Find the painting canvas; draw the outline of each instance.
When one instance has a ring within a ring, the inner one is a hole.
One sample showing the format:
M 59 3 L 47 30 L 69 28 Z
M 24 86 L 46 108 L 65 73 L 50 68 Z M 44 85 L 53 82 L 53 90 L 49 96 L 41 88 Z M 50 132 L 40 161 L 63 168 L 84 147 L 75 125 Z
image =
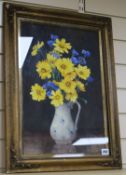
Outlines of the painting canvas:
M 30 7 L 23 5 L 12 3 L 4 3 L 4 35 L 5 61 L 5 95 L 6 117 L 6 172 L 10 173 L 27 172 L 61 171 L 99 169 L 114 169 L 121 168 L 121 158 L 118 125 L 118 115 L 116 93 L 112 34 L 111 19 L 109 18 L 89 15 L 49 8 L 42 8 L 35 6 Z
M 78 27 L 66 26 L 44 23 L 39 24 L 33 22 L 21 21 L 20 24 L 21 27 L 19 41 L 25 43 L 22 45 L 20 44 L 19 50 L 21 54 L 19 61 L 21 70 L 22 90 L 23 97 L 22 98 L 22 114 L 23 126 L 22 124 L 23 139 L 22 143 L 23 149 L 23 153 L 31 155 L 38 154 L 66 154 L 66 156 L 91 156 L 104 155 L 103 150 L 107 150 L 105 155 L 109 156 L 109 151 L 107 131 L 105 131 L 104 126 L 106 125 L 103 102 L 106 98 L 102 96 L 104 90 L 102 87 L 101 65 L 100 54 L 99 37 L 97 31 L 82 29 Z M 24 54 L 24 49 L 28 44 L 26 54 Z M 91 139 L 88 142 L 87 139 Z M 23 58 L 23 53 L 25 57 Z

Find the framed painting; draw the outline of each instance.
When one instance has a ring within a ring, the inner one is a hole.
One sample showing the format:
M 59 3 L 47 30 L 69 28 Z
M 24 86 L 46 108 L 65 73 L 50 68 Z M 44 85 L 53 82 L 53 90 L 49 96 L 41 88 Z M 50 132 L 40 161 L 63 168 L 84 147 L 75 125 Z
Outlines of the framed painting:
M 89 15 L 49 8 L 33 6 L 27 6 L 10 3 L 4 3 L 4 32 L 5 54 L 5 96 L 6 118 L 6 172 L 26 172 L 80 170 L 95 169 L 114 169 L 121 168 L 121 162 L 118 123 L 118 117 L 115 80 L 113 49 L 111 19 L 109 18 Z

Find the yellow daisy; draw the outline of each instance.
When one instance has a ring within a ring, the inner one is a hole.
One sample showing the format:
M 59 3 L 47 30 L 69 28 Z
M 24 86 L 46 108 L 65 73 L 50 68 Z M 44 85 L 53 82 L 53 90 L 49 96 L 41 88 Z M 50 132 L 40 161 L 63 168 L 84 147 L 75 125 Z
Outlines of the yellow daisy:
M 63 76 L 64 76 L 68 73 L 73 71 L 74 66 L 72 62 L 70 62 L 72 61 L 68 59 L 70 58 L 61 58 L 63 59 L 58 59 L 55 64 L 57 68 L 62 75 Z
M 52 71 L 51 67 L 48 62 L 44 61 L 39 61 L 36 66 L 37 69 L 36 70 L 41 78 L 42 79 L 50 78 L 51 76 Z
M 55 106 L 56 107 L 57 107 L 63 104 L 63 99 L 64 101 L 63 97 L 62 92 L 59 90 L 55 91 L 52 91 L 50 98 L 51 100 L 51 104 Z
M 75 102 L 77 100 L 78 96 L 77 91 L 76 93 L 76 89 L 75 91 L 67 93 L 65 99 L 66 97 L 66 100 L 73 102 Z
M 51 67 L 54 68 L 55 66 L 56 58 L 52 55 L 48 53 L 47 56 L 47 60 Z
M 42 47 L 44 46 L 44 42 L 43 41 L 39 42 L 39 40 L 37 44 L 33 46 L 31 54 L 32 56 L 36 56 L 38 54 L 38 50 Z
M 84 85 L 85 84 L 79 81 L 76 81 L 76 85 L 79 90 L 85 92 L 86 90 Z
M 71 48 L 72 47 L 70 43 L 67 43 L 65 39 L 63 37 L 60 41 L 60 39 L 56 39 L 55 43 L 52 45 L 54 45 L 54 49 L 56 52 L 63 53 L 68 53 L 68 52 Z
M 64 76 L 67 78 L 72 80 L 76 78 L 77 75 L 75 71 L 72 71 L 68 73 Z
M 69 79 L 70 78 L 66 78 L 62 80 L 59 84 L 60 90 L 61 88 L 64 92 L 69 93 L 75 91 L 76 86 L 76 82 Z
M 40 101 L 45 100 L 46 96 L 46 92 L 40 85 L 36 83 L 37 84 L 34 84 L 31 88 L 31 90 L 30 95 L 31 95 L 33 100 L 40 102 Z
M 91 73 L 90 69 L 86 66 L 82 66 L 80 65 L 76 68 L 76 72 L 79 78 L 86 80 L 88 79 Z

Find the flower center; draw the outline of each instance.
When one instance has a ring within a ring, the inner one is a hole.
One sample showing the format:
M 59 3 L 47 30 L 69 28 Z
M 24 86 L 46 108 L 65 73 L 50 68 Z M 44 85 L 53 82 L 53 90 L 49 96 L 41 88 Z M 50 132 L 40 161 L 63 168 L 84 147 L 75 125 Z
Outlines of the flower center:
M 70 82 L 66 82 L 66 86 L 69 87 L 71 86 L 71 83 Z
M 50 63 L 53 64 L 54 64 L 54 60 L 51 60 Z
M 83 71 L 78 72 L 80 73 L 81 76 L 83 73 Z
M 66 65 L 64 64 L 62 64 L 61 67 L 62 69 L 66 69 Z
M 63 43 L 59 43 L 59 47 L 63 49 L 64 48 L 64 44 Z
M 57 94 L 55 97 L 56 100 L 59 100 L 60 98 L 59 94 L 58 96 Z
M 41 92 L 42 91 L 38 90 L 36 92 L 38 96 L 41 96 Z
M 46 73 L 47 72 L 45 68 L 42 68 L 41 71 L 42 73 Z

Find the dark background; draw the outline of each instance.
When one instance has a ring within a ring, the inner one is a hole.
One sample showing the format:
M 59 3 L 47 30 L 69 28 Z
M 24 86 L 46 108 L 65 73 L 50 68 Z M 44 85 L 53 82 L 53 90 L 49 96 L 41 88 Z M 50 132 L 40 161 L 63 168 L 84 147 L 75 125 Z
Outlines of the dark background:
M 21 36 L 25 36 L 29 37 L 30 36 L 34 37 L 33 41 L 26 58 L 22 70 L 23 82 L 23 134 L 28 133 L 32 133 L 30 134 L 37 133 L 47 133 L 49 136 L 49 130 L 54 113 L 54 107 L 50 105 L 48 100 L 41 102 L 37 102 L 32 100 L 30 93 L 31 87 L 34 83 L 42 83 L 36 71 L 36 67 L 35 66 L 38 61 L 44 57 L 46 53 L 49 48 L 47 47 L 43 49 L 42 56 L 38 55 L 32 58 L 31 54 L 32 46 L 38 42 L 42 40 L 46 43 L 50 38 L 50 34 L 58 35 L 61 38 L 66 38 L 67 42 L 71 43 L 73 48 L 79 52 L 83 49 L 89 50 L 91 53 L 91 58 L 87 58 L 88 67 L 90 67 L 94 81 L 88 85 L 86 93 L 79 94 L 81 97 L 87 100 L 87 105 L 82 101 L 80 101 L 82 108 L 78 125 L 78 136 L 82 137 L 89 137 L 94 136 L 96 137 L 105 135 L 104 134 L 103 112 L 102 101 L 101 85 L 100 68 L 99 47 L 98 38 L 98 32 L 81 29 L 72 27 L 51 25 L 45 24 L 41 24 L 26 22 L 21 22 Z M 73 120 L 77 111 L 76 105 L 72 111 Z

